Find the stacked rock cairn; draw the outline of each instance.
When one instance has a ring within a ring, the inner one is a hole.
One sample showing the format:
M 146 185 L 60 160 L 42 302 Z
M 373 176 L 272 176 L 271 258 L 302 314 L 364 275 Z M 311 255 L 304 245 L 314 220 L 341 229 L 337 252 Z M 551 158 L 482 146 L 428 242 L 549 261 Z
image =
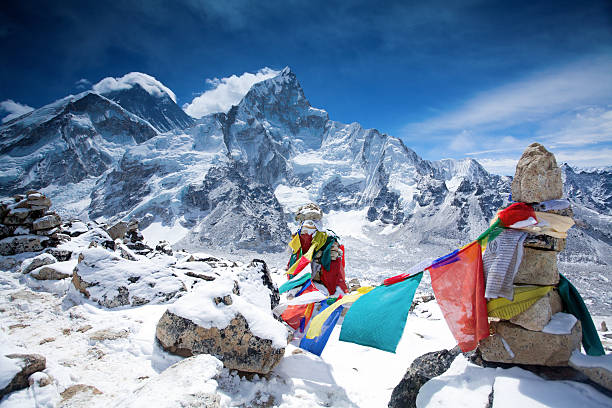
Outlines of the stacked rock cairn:
M 50 210 L 51 200 L 41 193 L 31 190 L 24 194 L 18 194 L 11 198 L 5 199 L 0 202 L 0 255 L 7 256 L 25 252 L 36 252 L 48 247 L 54 247 L 65 240 L 69 240 L 70 236 L 62 233 L 61 227 L 62 219 L 56 212 Z
M 557 254 L 565 248 L 565 239 L 557 238 L 545 235 L 529 235 L 525 238 L 523 257 L 514 280 L 515 285 L 555 286 L 556 287 L 525 311 L 509 320 L 492 321 L 490 326 L 494 334 L 481 342 L 479 346 L 483 359 L 492 362 L 550 366 L 567 366 L 573 351 L 580 348 L 582 338 L 581 323 L 577 320 L 569 333 L 564 334 L 542 331 L 554 315 L 563 310 L 563 304 L 556 288 L 560 278 L 557 266 Z M 562 198 L 563 186 L 560 169 L 553 154 L 537 143 L 532 143 L 524 152 L 517 165 L 515 176 L 512 183 L 512 197 L 514 201 L 532 204 Z M 573 217 L 571 207 L 563 210 L 549 211 L 564 216 Z

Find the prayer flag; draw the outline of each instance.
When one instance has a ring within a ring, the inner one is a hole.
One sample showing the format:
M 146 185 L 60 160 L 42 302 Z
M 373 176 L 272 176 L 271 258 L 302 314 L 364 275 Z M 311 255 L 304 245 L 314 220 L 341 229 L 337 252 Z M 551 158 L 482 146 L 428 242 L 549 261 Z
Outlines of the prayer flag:
M 489 330 L 486 300 L 484 295 L 485 289 L 480 245 L 477 240 L 452 256 L 453 259 L 446 258 L 443 262 L 433 265 L 428 269 L 430 273 L 432 286 L 435 296 L 450 329 L 463 352 L 473 350 L 477 346 L 479 341 L 489 336 Z
M 320 356 L 342 312 L 343 307 L 339 306 L 332 312 L 328 318 L 324 321 L 319 335 L 311 339 L 310 339 L 305 336 L 301 339 L 299 347 L 312 353 Z M 321 312 L 327 311 L 328 306 L 326 302 L 322 300 L 321 305 Z M 314 323 L 314 319 L 310 324 Z
M 415 293 L 423 274 L 419 273 L 403 281 L 387 286 L 379 286 L 359 298 L 348 311 L 344 319 L 340 336 L 340 340 L 373 347 L 395 353 L 397 345 L 403 333 L 410 307 Z

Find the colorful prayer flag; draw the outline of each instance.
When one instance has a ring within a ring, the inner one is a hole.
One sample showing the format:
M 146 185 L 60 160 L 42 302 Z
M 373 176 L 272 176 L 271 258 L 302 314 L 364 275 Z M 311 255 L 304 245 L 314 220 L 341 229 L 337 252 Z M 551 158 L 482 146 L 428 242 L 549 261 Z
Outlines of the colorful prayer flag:
M 359 298 L 348 311 L 344 319 L 340 336 L 340 340 L 373 347 L 395 353 L 397 345 L 403 333 L 409 311 L 414 295 L 424 273 L 419 273 L 407 279 L 389 286 L 379 286 Z
M 449 327 L 463 352 L 473 350 L 477 346 L 479 341 L 485 338 L 489 335 L 486 300 L 484 296 L 485 288 L 481 255 L 481 247 L 477 240 L 462 249 L 450 259 L 446 258 L 443 262 L 433 265 L 428 269 L 430 273 L 433 291 Z
M 320 356 L 342 312 L 343 307 L 339 306 L 330 314 L 329 318 L 325 319 L 321 328 L 320 334 L 314 338 L 310 339 L 305 336 L 301 339 L 299 347 L 312 353 Z M 321 303 L 321 313 L 326 311 L 328 307 L 327 302 L 323 301 Z M 314 318 L 311 324 L 314 322 Z

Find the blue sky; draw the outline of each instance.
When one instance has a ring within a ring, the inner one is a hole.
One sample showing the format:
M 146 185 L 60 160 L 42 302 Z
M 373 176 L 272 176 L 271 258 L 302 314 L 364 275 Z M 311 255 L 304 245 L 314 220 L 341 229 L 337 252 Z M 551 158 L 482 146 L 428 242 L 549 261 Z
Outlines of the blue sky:
M 558 160 L 581 166 L 612 166 L 612 3 L 608 1 L 337 1 L 198 1 L 127 0 L 123 1 L 14 2 L 0 10 L 0 107 L 4 115 L 38 107 L 69 94 L 86 89 L 106 76 L 119 77 L 134 70 L 150 74 L 174 91 L 180 105 L 188 104 L 202 92 L 217 89 L 217 97 L 227 90 L 238 92 L 243 84 L 289 65 L 296 74 L 313 106 L 327 110 L 334 121 L 357 122 L 400 138 L 425 159 L 474 157 L 492 171 L 510 173 L 525 146 L 539 140 L 556 153 Z

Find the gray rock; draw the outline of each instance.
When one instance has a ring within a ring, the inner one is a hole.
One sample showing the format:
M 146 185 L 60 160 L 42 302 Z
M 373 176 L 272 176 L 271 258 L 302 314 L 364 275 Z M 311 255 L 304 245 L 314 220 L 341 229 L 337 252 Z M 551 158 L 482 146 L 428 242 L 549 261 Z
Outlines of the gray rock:
M 109 235 L 113 241 L 117 239 L 123 239 L 125 235 L 128 230 L 128 223 L 123 221 L 119 221 L 111 227 L 107 229 L 106 230 Z
M 416 408 L 416 398 L 421 387 L 428 381 L 446 372 L 455 358 L 460 354 L 460 349 L 456 347 L 450 350 L 443 350 L 427 353 L 415 359 L 398 385 L 394 389 L 387 407 L 394 408 Z
M 70 277 L 71 275 L 52 266 L 46 265 L 31 271 L 30 275 L 38 280 L 61 280 Z
M 210 354 L 220 359 L 227 368 L 245 372 L 250 372 L 262 374 L 267 374 L 279 363 L 284 354 L 284 348 L 274 348 L 271 340 L 259 338 L 250 331 L 246 320 L 242 315 L 238 314 L 234 317 L 228 326 L 222 329 L 214 327 L 208 328 L 201 327 L 189 320 L 166 311 L 158 323 L 156 331 L 156 336 L 162 346 L 166 351 L 186 357 L 198 354 Z
M 44 248 L 43 244 L 50 239 L 48 237 L 33 235 L 21 235 L 17 236 L 9 237 L 0 240 L 0 255 L 4 256 L 13 255 L 26 252 L 37 252 L 43 250 Z
M 553 290 L 539 300 L 527 310 L 509 320 L 512 323 L 533 331 L 541 331 L 550 321 L 553 314 L 563 311 L 562 301 L 556 290 Z
M 49 265 L 57 262 L 57 259 L 52 255 L 48 253 L 44 253 L 36 256 L 36 257 L 24 260 L 21 265 L 21 269 L 22 273 L 27 274 L 33 270 L 45 265 Z
M 29 386 L 28 378 L 32 374 L 44 370 L 46 367 L 46 360 L 44 356 L 37 354 L 10 354 L 6 356 L 7 358 L 20 361 L 19 365 L 22 366 L 22 370 L 14 376 L 14 377 L 8 385 L 0 391 L 0 398 L 9 393 L 18 390 L 26 388 Z
M 538 235 L 528 234 L 524 242 L 524 246 L 531 248 L 560 252 L 564 250 L 566 245 L 566 239 L 553 237 L 546 235 Z
M 71 259 L 72 255 L 72 251 L 67 250 L 63 249 L 53 248 L 48 248 L 45 252 L 55 257 L 58 261 L 63 262 Z
M 55 227 L 61 225 L 61 218 L 58 214 L 52 213 L 35 220 L 32 225 L 34 231 L 50 229 Z
M 561 198 L 563 194 L 563 185 L 561 175 L 561 170 L 557 165 L 554 155 L 545 149 L 541 144 L 534 143 L 527 147 L 517 165 L 516 172 L 512 184 L 512 198 L 514 201 L 531 203 L 544 201 Z

